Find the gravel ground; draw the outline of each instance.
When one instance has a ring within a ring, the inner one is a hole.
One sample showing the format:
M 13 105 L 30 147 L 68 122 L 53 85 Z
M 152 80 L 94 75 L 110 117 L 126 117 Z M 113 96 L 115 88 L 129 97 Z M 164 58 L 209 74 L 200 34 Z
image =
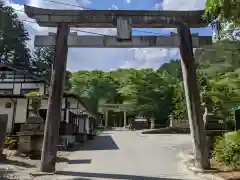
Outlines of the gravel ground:
M 100 179 L 126 179 L 143 180 L 147 179 L 170 180 L 204 180 L 201 178 L 197 177 L 183 168 L 178 155 L 178 151 L 187 151 L 191 146 L 191 137 L 187 135 L 138 135 L 138 132 L 120 131 L 109 131 L 99 136 L 96 136 L 95 140 L 88 142 L 80 151 L 70 152 L 59 152 L 58 156 L 63 162 L 57 163 L 56 170 L 58 171 L 58 175 L 43 176 L 33 177 L 28 174 L 38 168 L 41 161 L 13 156 L 12 151 L 6 151 L 5 155 L 9 153 L 8 159 L 24 163 L 21 166 L 11 165 L 15 163 L 8 163 L 8 167 L 4 164 L 0 166 L 0 179 L 11 180 L 61 180 L 79 179 L 77 180 L 91 179 L 95 180 Z M 1 176 L 1 166 L 10 170 L 14 171 L 14 173 L 7 173 Z M 67 158 L 73 163 L 64 162 Z
M 179 152 L 176 147 L 183 144 L 191 143 L 191 138 L 184 135 L 154 135 L 140 136 L 134 131 L 120 131 L 111 131 L 105 132 L 98 136 L 97 135 L 93 141 L 90 141 L 79 151 L 74 152 L 69 158 L 73 162 L 70 163 L 58 173 L 57 180 L 85 180 L 83 179 L 100 180 L 120 179 L 129 180 L 204 180 L 203 178 L 196 176 L 187 170 L 182 164 L 181 159 L 179 156 Z
M 28 173 L 30 173 L 36 171 L 40 165 L 40 160 L 32 160 L 28 158 L 17 156 L 15 155 L 17 151 L 6 150 L 6 148 L 3 152 L 6 156 L 7 157 L 7 161 L 3 163 L 0 164 L 0 180 L 47 180 L 54 179 L 54 177 L 52 176 L 46 176 L 34 177 Z M 67 157 L 72 153 L 70 152 L 62 151 L 58 151 L 58 162 L 55 169 L 59 170 L 66 166 L 68 162 L 68 158 Z

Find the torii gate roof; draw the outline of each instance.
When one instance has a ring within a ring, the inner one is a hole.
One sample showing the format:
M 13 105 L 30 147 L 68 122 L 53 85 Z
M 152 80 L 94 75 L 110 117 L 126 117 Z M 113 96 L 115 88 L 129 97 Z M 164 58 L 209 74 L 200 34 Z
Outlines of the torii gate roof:
M 130 19 L 131 25 L 132 23 L 132 28 L 176 28 L 179 23 L 183 22 L 188 23 L 190 28 L 195 28 L 204 27 L 208 25 L 208 24 L 202 17 L 204 10 L 192 11 L 160 11 L 124 10 L 66 10 L 46 9 L 38 8 L 25 5 L 25 12 L 29 18 L 35 19 L 40 26 L 51 27 L 57 27 L 59 23 L 64 22 L 69 23 L 69 27 L 80 27 L 111 28 L 116 28 L 116 21 L 117 17 L 120 17 Z

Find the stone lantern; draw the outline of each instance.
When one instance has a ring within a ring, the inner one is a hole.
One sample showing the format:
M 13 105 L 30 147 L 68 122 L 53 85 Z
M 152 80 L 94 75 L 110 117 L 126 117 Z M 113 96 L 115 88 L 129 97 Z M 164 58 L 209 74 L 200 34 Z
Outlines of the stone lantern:
M 213 145 L 217 137 L 220 136 L 226 132 L 225 129 L 225 127 L 223 121 L 221 121 L 220 117 L 215 114 L 213 110 L 213 102 L 210 97 L 205 97 L 204 99 L 204 103 L 202 104 L 204 111 L 203 115 L 204 127 L 207 139 L 207 148 L 209 153 L 209 157 L 211 157 L 211 153 L 213 148 Z
M 26 121 L 28 121 L 24 124 L 21 124 L 20 128 L 20 132 L 16 133 L 19 135 L 19 141 L 18 152 L 30 155 L 33 158 L 40 158 L 41 154 L 42 146 L 44 131 L 44 119 L 40 116 L 38 112 L 41 106 L 41 101 L 44 97 L 38 92 L 32 92 L 27 95 L 27 97 L 31 104 L 32 109 L 29 110 L 29 116 Z
M 154 129 L 155 127 L 155 119 L 153 115 L 150 119 L 150 129 Z

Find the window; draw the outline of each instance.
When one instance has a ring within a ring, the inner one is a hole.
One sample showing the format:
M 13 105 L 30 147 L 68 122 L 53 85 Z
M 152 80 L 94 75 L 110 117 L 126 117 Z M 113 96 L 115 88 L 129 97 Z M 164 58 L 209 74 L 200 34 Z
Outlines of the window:
M 13 93 L 13 89 L 0 89 L 0 95 L 12 95 Z
M 21 89 L 21 94 L 24 95 L 25 95 L 31 92 L 39 92 L 39 88 L 35 88 L 37 89 Z

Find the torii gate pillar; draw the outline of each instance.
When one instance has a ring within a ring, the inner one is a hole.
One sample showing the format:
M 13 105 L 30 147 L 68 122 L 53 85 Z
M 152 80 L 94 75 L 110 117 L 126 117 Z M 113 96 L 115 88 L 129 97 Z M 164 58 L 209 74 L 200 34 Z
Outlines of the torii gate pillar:
M 56 43 L 55 58 L 53 66 L 53 70 L 51 80 L 51 84 L 49 97 L 48 102 L 48 108 L 46 120 L 44 133 L 44 137 L 42 149 L 41 162 L 40 170 L 43 172 L 54 172 L 55 170 L 56 157 L 59 134 L 59 131 L 61 115 L 61 109 L 63 93 L 63 88 L 65 76 L 67 58 L 68 48 L 67 44 L 69 31 L 70 29 L 66 23 L 60 23 L 57 29 Z
M 183 23 L 178 29 L 180 37 L 180 47 L 181 63 L 183 78 L 184 87 L 187 107 L 188 117 L 190 126 L 191 134 L 193 138 L 193 148 L 195 161 L 194 162 L 196 167 L 202 169 L 209 169 L 210 165 L 207 154 L 206 139 L 204 127 L 203 118 L 201 111 L 200 98 L 200 94 L 197 79 L 196 71 L 196 67 L 193 53 L 192 40 L 190 29 L 187 24 Z
M 108 110 L 105 110 L 105 124 L 104 124 L 107 129 L 108 126 Z
M 123 114 L 124 112 L 124 125 L 123 125 L 125 129 L 127 125 L 127 113 L 125 109 L 124 108 Z

